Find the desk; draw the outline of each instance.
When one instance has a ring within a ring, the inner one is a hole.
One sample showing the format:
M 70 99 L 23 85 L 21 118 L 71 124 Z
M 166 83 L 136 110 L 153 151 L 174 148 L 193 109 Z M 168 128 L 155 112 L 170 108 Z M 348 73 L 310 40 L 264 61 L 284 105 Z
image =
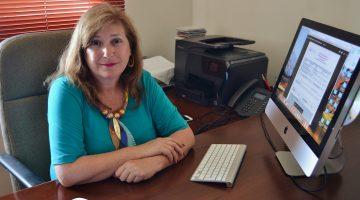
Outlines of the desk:
M 298 189 L 284 173 L 275 156 L 265 138 L 261 128 L 259 117 L 252 117 L 247 119 L 236 121 L 196 136 L 196 144 L 183 161 L 162 171 L 149 180 L 135 184 L 123 183 L 116 179 L 112 178 L 100 182 L 65 188 L 53 181 L 28 189 L 23 190 L 0 198 L 0 200 L 15 199 L 71 199 L 77 197 L 81 197 L 89 199 L 182 199 L 250 199 L 316 199 L 316 198 Z M 227 188 L 222 184 L 197 183 L 188 181 L 210 144 L 215 142 L 220 143 L 236 143 L 247 144 L 248 148 L 241 167 L 239 171 L 233 188 Z M 342 172 L 328 177 L 328 183 L 325 190 L 316 194 L 323 199 L 360 199 L 360 190 L 358 184 L 360 177 L 360 160 L 359 156 L 360 146 L 360 119 L 356 122 L 344 128 L 342 133 L 345 153 L 348 159 Z M 278 149 L 284 148 L 279 136 L 275 132 L 267 117 L 265 123 Z

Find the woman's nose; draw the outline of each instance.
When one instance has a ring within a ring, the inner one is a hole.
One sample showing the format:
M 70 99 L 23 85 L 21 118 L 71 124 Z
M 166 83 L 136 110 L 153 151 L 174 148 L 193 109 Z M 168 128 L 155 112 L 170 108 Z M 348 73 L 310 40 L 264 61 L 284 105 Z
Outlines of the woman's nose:
M 106 45 L 105 47 L 104 45 L 103 52 L 103 56 L 107 58 L 113 56 L 114 52 L 114 48 L 110 45 Z

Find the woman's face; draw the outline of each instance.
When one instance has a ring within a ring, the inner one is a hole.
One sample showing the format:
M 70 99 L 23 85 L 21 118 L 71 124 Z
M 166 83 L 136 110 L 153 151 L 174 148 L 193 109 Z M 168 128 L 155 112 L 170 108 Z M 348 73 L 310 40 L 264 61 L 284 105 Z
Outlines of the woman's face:
M 100 30 L 95 34 L 94 38 L 90 41 L 90 45 L 86 48 L 85 53 L 85 59 L 89 67 L 92 74 L 100 83 L 104 81 L 117 81 L 125 69 L 129 60 L 131 53 L 129 42 L 126 36 L 124 27 L 120 24 L 107 24 Z

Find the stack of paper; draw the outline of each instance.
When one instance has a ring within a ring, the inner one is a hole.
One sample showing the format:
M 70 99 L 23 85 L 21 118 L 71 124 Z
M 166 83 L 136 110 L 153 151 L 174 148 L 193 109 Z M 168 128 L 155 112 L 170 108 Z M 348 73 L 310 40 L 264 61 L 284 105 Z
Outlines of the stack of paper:
M 181 38 L 187 38 L 200 37 L 204 37 L 206 33 L 207 32 L 205 28 L 193 27 L 178 27 L 180 28 L 176 28 L 177 32 L 177 36 Z
M 174 75 L 174 64 L 163 57 L 161 56 L 156 56 L 150 58 L 144 59 L 144 69 L 150 72 L 153 77 L 165 83 L 165 84 L 169 84 L 171 79 Z

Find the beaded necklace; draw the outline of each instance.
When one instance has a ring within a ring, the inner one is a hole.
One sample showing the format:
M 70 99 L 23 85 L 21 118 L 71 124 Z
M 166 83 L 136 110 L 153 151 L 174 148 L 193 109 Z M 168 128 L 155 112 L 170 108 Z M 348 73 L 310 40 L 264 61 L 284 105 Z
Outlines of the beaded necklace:
M 128 92 L 129 91 L 125 90 L 124 95 L 124 100 L 123 107 L 116 111 L 115 112 L 111 112 L 111 109 L 103 104 L 99 105 L 102 115 L 103 113 L 104 117 L 110 120 L 109 123 L 109 130 L 112 141 L 116 149 L 119 149 L 121 146 L 122 133 L 122 129 L 120 125 L 118 120 L 125 114 L 126 108 L 128 104 Z

